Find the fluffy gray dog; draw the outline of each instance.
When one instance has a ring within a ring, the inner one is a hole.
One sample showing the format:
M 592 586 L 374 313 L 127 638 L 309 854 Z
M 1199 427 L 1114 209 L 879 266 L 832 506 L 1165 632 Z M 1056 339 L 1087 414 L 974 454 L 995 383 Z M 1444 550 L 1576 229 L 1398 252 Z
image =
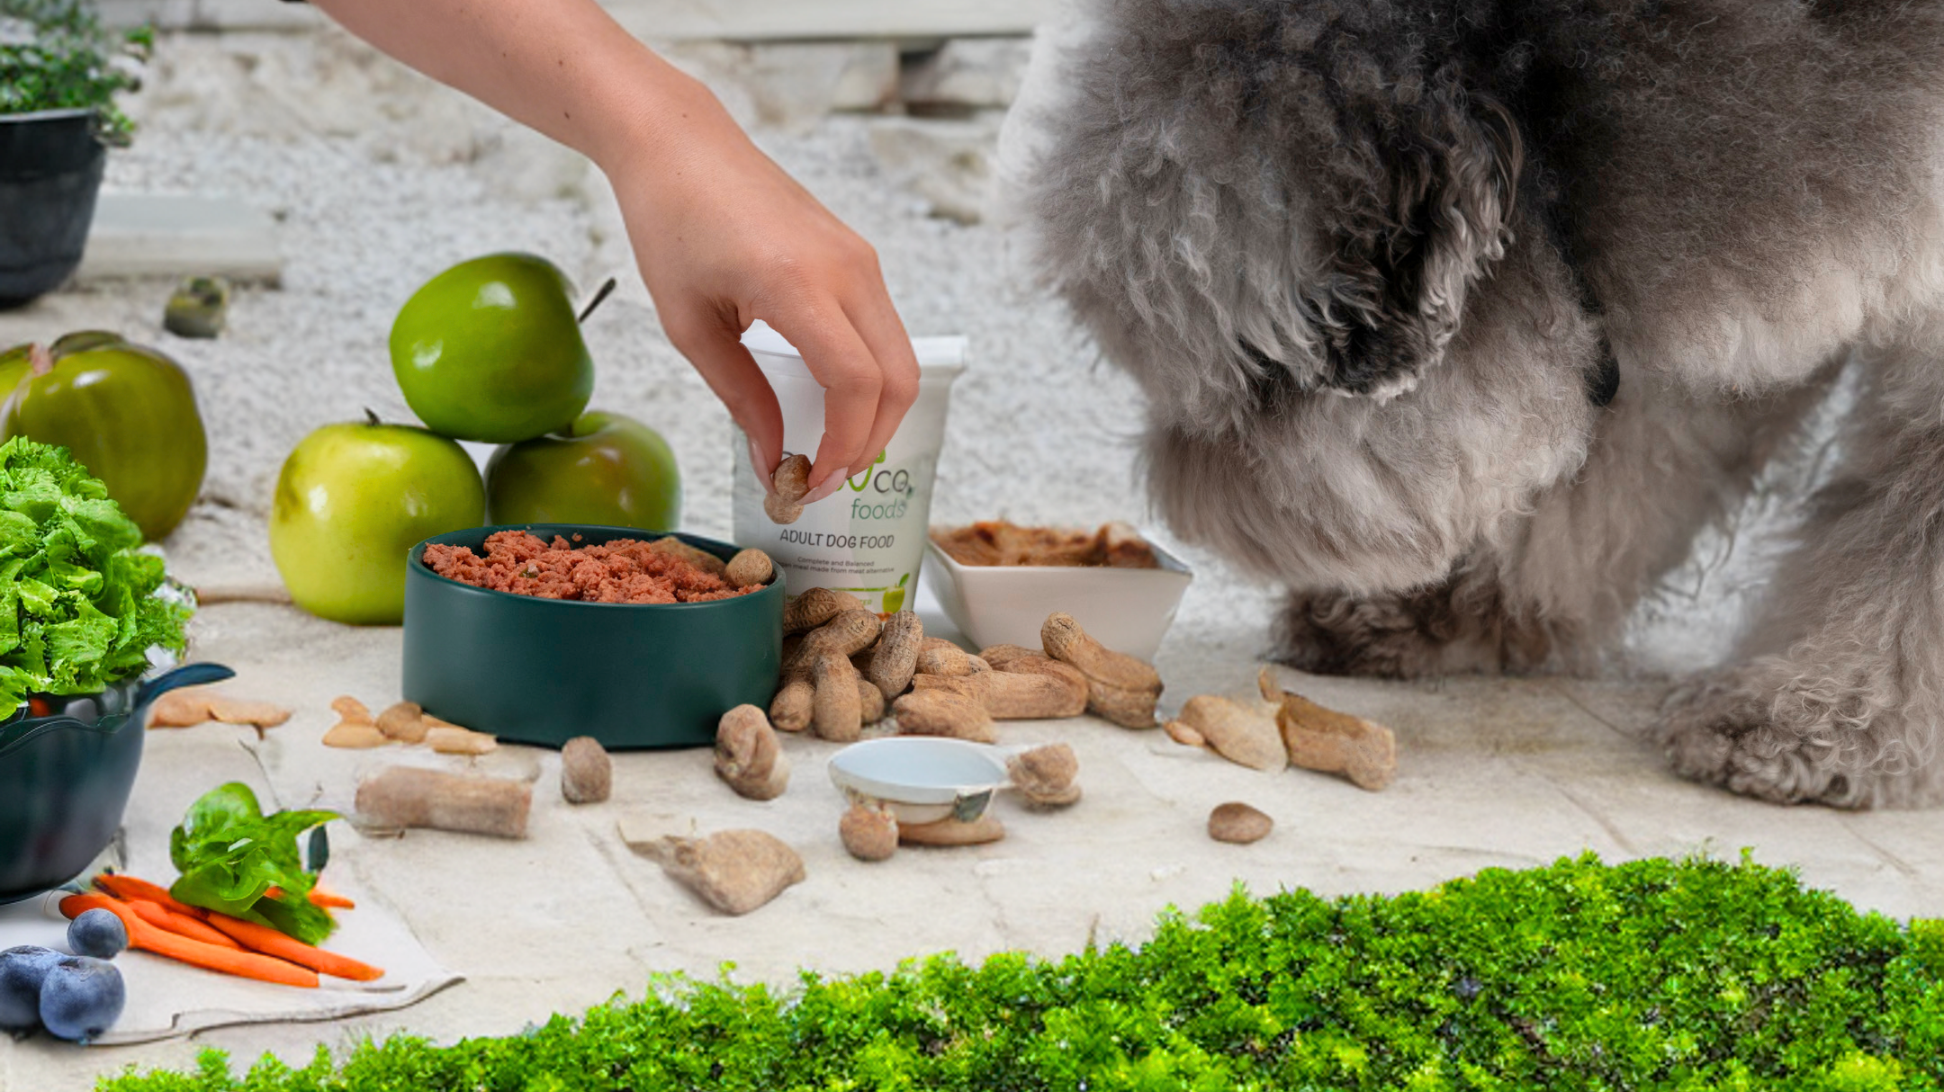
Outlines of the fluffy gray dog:
M 1041 105 L 1044 146 L 1027 188 L 1053 282 L 1149 399 L 1145 464 L 1160 512 L 1176 530 L 1293 589 L 1278 632 L 1280 658 L 1307 671 L 1409 676 L 1465 671 L 1587 670 L 1597 665 L 1636 602 L 1747 489 L 1846 365 L 1863 372 L 1836 482 L 1820 492 L 1759 620 L 1730 665 L 1685 682 L 1668 702 L 1658 734 L 1679 773 L 1769 800 L 1902 805 L 1944 797 L 1944 761 L 1933 757 L 1944 707 L 1944 3 L 1928 0 L 1111 0 L 1092 9 L 1085 36 L 1058 59 L 1058 94 Z

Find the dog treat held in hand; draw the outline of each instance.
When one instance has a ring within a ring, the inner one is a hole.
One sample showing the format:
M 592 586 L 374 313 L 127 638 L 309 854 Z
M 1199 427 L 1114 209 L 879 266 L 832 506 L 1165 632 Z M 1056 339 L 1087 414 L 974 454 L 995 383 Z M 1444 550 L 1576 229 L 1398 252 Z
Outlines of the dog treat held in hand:
M 813 630 L 824 625 L 841 612 L 866 609 L 866 604 L 855 596 L 828 588 L 814 587 L 788 600 L 783 611 L 783 630 L 786 635 Z
M 855 858 L 869 862 L 882 861 L 892 856 L 898 844 L 900 826 L 894 814 L 886 807 L 875 807 L 859 802 L 851 805 L 839 821 L 840 837 L 847 851 Z
M 725 914 L 741 916 L 765 905 L 790 886 L 802 881 L 806 874 L 801 857 L 789 845 L 762 831 L 742 829 L 719 832 L 702 838 L 668 836 L 657 842 L 635 848 L 660 863 L 670 877 L 692 890 L 713 908 Z
M 945 689 L 921 689 L 899 697 L 891 706 L 901 734 L 939 736 L 991 743 L 997 739 L 992 719 L 978 699 L 963 693 Z
M 770 719 L 774 728 L 781 731 L 800 732 L 810 727 L 814 714 L 814 685 L 806 675 L 787 679 L 773 697 L 770 708 Z
M 910 687 L 924 637 L 922 623 L 914 611 L 907 609 L 895 613 L 882 624 L 880 635 L 864 671 L 865 677 L 878 688 L 885 702 L 892 701 Z
M 1255 708 L 1222 696 L 1205 694 L 1189 698 L 1176 718 L 1166 726 L 1167 733 L 1179 742 L 1197 746 L 1196 737 L 1221 756 L 1235 763 L 1266 772 L 1280 771 L 1287 765 L 1288 757 L 1273 707 Z
M 745 703 L 728 710 L 719 720 L 714 752 L 714 770 L 738 795 L 751 800 L 770 800 L 782 795 L 788 785 L 790 769 L 772 725 L 759 707 Z
M 1074 780 L 1077 776 L 1077 757 L 1068 743 L 1057 743 L 1038 747 L 1007 757 L 1006 766 L 1013 786 L 1030 804 L 1040 807 L 1063 807 L 1078 801 L 1082 792 Z
M 1290 764 L 1320 772 L 1341 774 L 1359 787 L 1373 792 L 1385 788 L 1396 772 L 1396 746 L 1392 730 L 1368 720 L 1322 707 L 1299 695 L 1280 688 L 1271 669 L 1265 666 L 1259 674 L 1259 684 L 1263 697 L 1279 705 L 1276 717 Z
M 383 746 L 390 742 L 371 722 L 343 719 L 324 734 L 321 741 L 325 746 L 350 749 L 365 749 Z
M 1043 650 L 1048 657 L 1077 668 L 1088 681 L 1088 710 L 1112 722 L 1129 728 L 1146 728 L 1155 726 L 1154 709 L 1163 688 L 1158 672 L 1150 665 L 1134 657 L 1108 650 L 1087 634 L 1071 616 L 1061 611 L 1048 617 L 1042 628 Z
M 442 725 L 428 728 L 424 740 L 435 752 L 445 754 L 484 755 L 497 749 L 497 740 L 493 735 L 455 726 Z
M 774 573 L 774 566 L 771 558 L 764 551 L 754 548 L 748 548 L 740 551 L 731 558 L 725 570 L 725 578 L 734 587 L 750 587 L 768 583 Z
M 424 719 L 422 709 L 417 703 L 401 701 L 387 708 L 377 716 L 375 723 L 378 730 L 388 738 L 402 743 L 413 744 L 425 741 L 429 726 Z
M 612 762 L 608 753 L 597 740 L 589 736 L 581 736 L 568 740 L 561 749 L 561 789 L 563 797 L 568 803 L 577 805 L 604 802 L 610 797 L 612 785 Z
M 808 476 L 812 463 L 806 455 L 797 454 L 783 460 L 773 475 L 773 492 L 767 493 L 764 502 L 764 510 L 772 522 L 779 524 L 794 523 L 803 513 L 802 499 L 809 493 Z
M 356 794 L 356 810 L 371 825 L 388 828 L 423 828 L 524 839 L 531 800 L 531 786 L 526 781 L 461 775 L 419 767 L 392 766 L 361 783 Z
M 997 816 L 988 811 L 975 820 L 968 822 L 949 818 L 926 824 L 898 824 L 897 831 L 899 844 L 943 847 L 982 844 L 998 841 L 1004 837 L 1004 828 Z
M 846 654 L 833 652 L 823 655 L 815 661 L 811 675 L 814 691 L 812 702 L 812 725 L 817 736 L 831 742 L 854 742 L 860 738 L 863 721 L 863 711 L 859 688 L 860 677 Z
M 1273 819 L 1265 813 L 1247 804 L 1239 802 L 1227 802 L 1211 810 L 1207 823 L 1208 834 L 1213 840 L 1235 844 L 1249 844 L 1266 837 L 1274 827 Z

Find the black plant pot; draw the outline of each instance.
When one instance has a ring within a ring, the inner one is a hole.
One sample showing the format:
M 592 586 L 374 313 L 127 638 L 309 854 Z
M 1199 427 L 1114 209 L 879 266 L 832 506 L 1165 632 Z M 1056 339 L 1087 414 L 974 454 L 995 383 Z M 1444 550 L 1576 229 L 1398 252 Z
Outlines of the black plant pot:
M 59 286 L 74 272 L 82 258 L 104 169 L 106 150 L 94 133 L 94 111 L 77 108 L 0 116 L 0 309 L 22 305 Z

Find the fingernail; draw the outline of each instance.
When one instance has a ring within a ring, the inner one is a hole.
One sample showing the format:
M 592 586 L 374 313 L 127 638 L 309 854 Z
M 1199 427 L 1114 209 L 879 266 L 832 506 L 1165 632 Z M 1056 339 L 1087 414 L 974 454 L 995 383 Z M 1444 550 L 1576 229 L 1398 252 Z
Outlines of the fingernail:
M 803 503 L 810 504 L 818 502 L 834 493 L 843 484 L 847 476 L 847 467 L 840 467 L 833 472 L 818 486 L 807 495 Z

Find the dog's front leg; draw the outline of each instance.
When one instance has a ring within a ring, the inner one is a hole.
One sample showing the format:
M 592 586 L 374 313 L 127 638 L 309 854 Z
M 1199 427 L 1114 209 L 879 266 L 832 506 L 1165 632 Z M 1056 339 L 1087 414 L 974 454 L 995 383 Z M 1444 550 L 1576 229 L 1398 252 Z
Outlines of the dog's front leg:
M 1904 347 L 1865 359 L 1869 380 L 1847 434 L 1841 476 L 1816 496 L 1799 545 L 1777 572 L 1762 620 L 1748 635 L 1738 661 L 1689 681 L 1670 697 L 1659 733 L 1679 774 L 1776 802 L 1817 802 L 1852 807 L 1923 802 L 1937 798 L 1941 772 L 1933 757 L 1939 716 L 1944 716 L 1944 375 L 1938 374 L 1939 353 Z
M 1277 658 L 1301 669 L 1319 673 L 1409 677 L 1462 672 L 1590 671 L 1597 666 L 1636 603 L 1665 573 L 1685 560 L 1697 531 L 1744 495 L 1757 472 L 1827 390 L 1835 370 L 1828 369 L 1807 386 L 1767 397 L 1729 400 L 1697 396 L 1650 374 L 1631 374 L 1600 420 L 1586 463 L 1577 474 L 1540 491 L 1526 511 L 1505 518 L 1438 583 L 1400 592 L 1372 594 L 1296 589 L 1277 626 Z

